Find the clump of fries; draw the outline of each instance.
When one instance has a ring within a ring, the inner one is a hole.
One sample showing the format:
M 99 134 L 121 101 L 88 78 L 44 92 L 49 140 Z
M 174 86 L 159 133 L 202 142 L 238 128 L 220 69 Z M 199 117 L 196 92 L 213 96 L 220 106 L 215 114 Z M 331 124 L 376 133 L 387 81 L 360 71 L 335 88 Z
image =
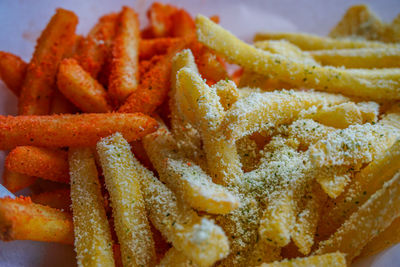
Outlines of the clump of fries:
M 148 11 L 150 26 L 140 31 L 137 15 L 130 7 L 123 7 L 121 13 L 104 15 L 85 38 L 74 33 L 79 19 L 71 12 L 59 8 L 41 35 L 31 61 L 27 64 L 11 53 L 0 52 L 0 76 L 9 89 L 19 97 L 19 116 L 0 116 L 0 150 L 11 150 L 5 162 L 4 185 L 13 193 L 30 186 L 32 197 L 0 198 L 0 238 L 5 241 L 30 240 L 75 244 L 78 266 L 345 266 L 357 258 L 374 254 L 400 241 L 400 68 L 399 16 L 390 24 L 384 23 L 364 5 L 351 7 L 328 37 L 294 33 L 257 33 L 253 45 L 244 43 L 219 25 L 217 16 L 210 19 L 200 15 L 194 20 L 185 10 L 155 2 Z M 224 61 L 239 65 L 240 69 L 229 76 Z

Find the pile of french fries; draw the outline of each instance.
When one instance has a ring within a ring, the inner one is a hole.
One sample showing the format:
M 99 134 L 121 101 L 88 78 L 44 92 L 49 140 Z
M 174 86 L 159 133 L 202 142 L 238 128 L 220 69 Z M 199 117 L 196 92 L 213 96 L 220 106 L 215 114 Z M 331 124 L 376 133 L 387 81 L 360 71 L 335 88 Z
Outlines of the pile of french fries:
M 136 12 L 129 7 L 102 17 L 85 37 L 74 33 L 79 18 L 71 11 L 58 9 L 42 33 L 29 64 L 9 52 L 0 52 L 0 78 L 18 98 L 18 116 L 0 116 L 0 150 L 10 150 L 5 162 L 3 185 L 13 193 L 29 187 L 32 195 L 0 199 L 0 240 L 30 240 L 74 244 L 78 266 L 346 266 L 358 258 L 374 254 L 400 241 L 400 16 L 390 24 L 383 22 L 365 5 L 351 7 L 328 37 L 296 33 L 256 33 L 253 45 L 245 43 L 220 26 L 218 15 L 210 18 L 198 15 L 195 20 L 184 10 L 167 4 L 153 3 L 148 12 L 149 26 L 141 30 Z M 225 62 L 238 65 L 238 70 L 229 75 Z

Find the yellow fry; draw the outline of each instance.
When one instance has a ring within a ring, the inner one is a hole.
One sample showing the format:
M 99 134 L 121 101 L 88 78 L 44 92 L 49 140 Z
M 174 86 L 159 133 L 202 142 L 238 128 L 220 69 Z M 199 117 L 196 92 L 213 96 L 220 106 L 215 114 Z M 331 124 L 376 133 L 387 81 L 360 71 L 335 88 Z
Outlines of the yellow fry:
M 142 195 L 139 184 L 140 174 L 136 171 L 133 160 L 133 156 L 130 151 L 130 147 L 126 140 L 118 132 L 108 137 L 101 139 L 97 144 L 97 148 L 104 176 L 107 189 L 110 194 L 111 204 L 113 208 L 113 216 L 115 224 L 115 228 L 121 248 L 122 261 L 125 266 L 146 266 L 154 264 L 155 258 L 155 254 L 154 243 L 151 230 L 147 218 L 144 201 Z
M 68 157 L 71 181 L 71 196 L 74 226 L 75 244 L 75 248 L 77 255 L 77 261 L 79 266 L 113 266 L 114 264 L 111 233 L 104 207 L 104 201 L 101 192 L 100 184 L 98 179 L 98 175 L 93 154 L 89 148 L 76 149 L 70 148 Z
M 320 255 L 331 252 L 339 251 L 346 254 L 346 259 L 350 262 L 357 256 L 359 255 L 363 247 L 380 232 L 386 229 L 392 222 L 396 218 L 400 215 L 400 171 L 389 181 L 385 182 L 382 188 L 376 192 L 355 212 L 343 223 L 339 229 L 326 240 L 319 243 L 319 248 L 312 254 L 316 255 Z
M 292 85 L 283 80 L 275 78 L 270 75 L 265 75 L 261 74 L 248 70 L 244 70 L 239 82 L 239 86 L 243 91 L 243 87 L 258 88 L 264 91 L 273 91 L 279 89 L 292 89 L 296 87 L 295 85 Z
M 198 40 L 205 45 L 222 55 L 228 60 L 260 74 L 269 74 L 286 81 L 296 86 L 312 88 L 319 90 L 361 97 L 366 99 L 391 100 L 400 99 L 400 88 L 398 80 L 374 79 L 369 79 L 351 75 L 343 69 L 329 67 L 311 66 L 303 62 L 280 55 L 258 49 L 241 41 L 236 37 L 218 25 L 214 23 L 207 18 L 199 15 L 196 19 L 197 33 Z
M 312 266 L 325 267 L 347 267 L 345 256 L 343 253 L 336 252 L 334 253 L 327 254 L 315 256 L 311 256 L 304 258 L 300 258 L 292 259 L 288 260 L 286 259 L 280 262 L 276 262 L 268 264 L 263 264 L 259 267 L 308 267 Z
M 387 25 L 382 37 L 382 40 L 386 42 L 392 42 L 396 43 L 400 42 L 400 14 L 398 14 L 393 20 L 391 24 Z
M 354 167 L 346 165 L 342 165 L 338 166 L 330 166 L 318 168 L 314 167 L 315 173 L 314 175 L 316 180 L 325 192 L 332 198 L 336 198 L 344 191 L 346 186 L 350 183 L 354 174 Z
M 169 249 L 161 260 L 157 267 L 194 267 L 198 266 L 193 261 L 186 257 L 183 253 L 176 249 L 176 248 L 173 247 Z
M 124 6 L 120 14 L 118 20 L 118 27 L 112 50 L 113 59 L 112 60 L 109 84 L 109 91 L 110 95 L 116 102 L 121 104 L 131 93 L 137 89 L 138 83 L 138 64 L 139 58 L 138 54 L 139 46 L 139 23 L 137 15 L 131 8 Z
M 225 111 L 229 109 L 239 98 L 239 92 L 234 82 L 230 80 L 229 81 L 223 80 L 221 80 L 214 85 L 216 92 Z

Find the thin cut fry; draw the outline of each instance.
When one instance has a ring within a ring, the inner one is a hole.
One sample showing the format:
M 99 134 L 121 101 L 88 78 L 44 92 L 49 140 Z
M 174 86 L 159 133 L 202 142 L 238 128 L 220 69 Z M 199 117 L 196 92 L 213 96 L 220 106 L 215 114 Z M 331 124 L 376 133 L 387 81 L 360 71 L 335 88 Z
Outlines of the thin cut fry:
M 68 115 L 36 116 L 19 116 L 15 117 L 9 116 L 0 116 L 0 149 L 4 150 L 11 149 L 17 146 L 29 145 L 49 147 L 84 146 L 92 146 L 101 138 L 116 132 L 121 132 L 128 141 L 132 141 L 138 139 L 147 134 L 156 130 L 157 126 L 157 122 L 153 119 L 147 116 L 138 113 L 134 114 L 127 114 L 111 113 L 109 114 L 90 114 Z
M 19 57 L 10 53 L 0 51 L 0 77 L 6 85 L 14 94 L 14 95 L 19 96 L 24 79 L 27 68 L 27 64 Z
M 129 7 L 124 6 L 118 18 L 118 27 L 112 50 L 112 56 L 111 71 L 109 79 L 109 93 L 111 98 L 117 103 L 123 103 L 128 96 L 137 89 L 139 77 L 138 78 L 139 56 L 139 22 L 137 14 Z
M 104 202 L 101 192 L 101 186 L 98 179 L 98 175 L 93 154 L 89 148 L 71 148 L 68 155 L 68 160 L 70 168 L 69 171 L 71 178 L 71 194 L 73 217 L 74 224 L 75 248 L 77 255 L 77 262 L 79 266 L 114 266 L 114 261 L 113 254 L 111 233 L 103 204 Z
M 56 182 L 69 183 L 67 152 L 60 150 L 55 150 L 31 146 L 18 146 L 9 153 L 6 159 L 5 165 L 9 170 L 31 176 L 39 177 L 45 179 L 51 180 Z
M 286 259 L 280 262 L 276 262 L 268 264 L 265 263 L 259 266 L 262 267 L 307 267 L 311 266 L 326 267 L 347 267 L 346 261 L 345 254 L 338 252 L 327 254 L 315 256 L 311 256 L 304 258 L 300 258 L 292 259 L 288 260 Z
M 31 197 L 32 201 L 35 203 L 48 206 L 54 208 L 63 210 L 68 211 L 70 211 L 71 203 L 70 194 L 70 190 L 65 188 L 60 188 L 62 189 L 56 189 L 52 191 L 49 191 L 37 194 L 33 194 Z
M 56 209 L 41 205 L 32 203 L 29 197 L 21 197 L 13 199 L 7 197 L 0 199 L 0 239 L 4 241 L 21 240 L 29 240 L 49 242 L 56 242 L 68 244 L 73 244 L 74 236 L 72 219 L 69 213 L 60 211 Z
M 101 84 L 80 66 L 76 60 L 72 59 L 64 59 L 59 66 L 59 71 L 57 77 L 57 84 L 60 91 L 73 103 L 81 110 L 88 113 L 105 113 L 112 110 L 111 106 L 107 104 L 107 93 Z
M 158 267 L 173 267 L 171 266 L 178 267 L 194 267 L 199 266 L 192 262 L 193 261 L 186 257 L 183 253 L 176 249 L 176 248 L 173 247 L 169 249 L 160 262 L 157 266 Z
M 41 115 L 48 114 L 50 110 L 51 97 L 52 97 L 58 64 L 67 50 L 72 47 L 75 39 L 75 28 L 79 20 L 73 12 L 58 8 L 56 13 L 52 18 L 46 28 L 42 33 L 38 40 L 36 48 L 28 67 L 21 91 L 19 102 L 19 115 Z
M 113 215 L 116 231 L 121 248 L 122 261 L 125 266 L 150 266 L 154 264 L 155 256 L 154 242 L 146 214 L 145 206 L 139 184 L 140 174 L 135 168 L 131 151 L 129 145 L 119 132 L 113 135 L 102 139 L 97 143 L 97 150 L 105 179 L 105 183 L 111 198 L 111 204 L 113 208 Z
M 33 184 L 34 184 L 38 177 L 34 177 L 18 173 L 7 169 L 7 167 L 4 167 L 4 170 L 2 178 L 3 178 L 3 184 L 10 192 L 14 193 L 27 187 Z

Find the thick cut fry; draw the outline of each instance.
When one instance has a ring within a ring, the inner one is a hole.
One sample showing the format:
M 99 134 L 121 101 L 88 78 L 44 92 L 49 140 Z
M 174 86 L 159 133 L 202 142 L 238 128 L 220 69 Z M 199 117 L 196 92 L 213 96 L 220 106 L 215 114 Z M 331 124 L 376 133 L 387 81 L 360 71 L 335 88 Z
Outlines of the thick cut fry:
M 123 112 L 127 113 L 136 112 L 151 113 L 156 110 L 157 107 L 162 104 L 167 96 L 170 85 L 171 70 L 172 60 L 176 54 L 187 46 L 191 39 L 183 39 L 183 40 L 170 47 L 166 55 L 159 60 L 154 67 L 149 70 L 142 78 L 138 89 L 128 97 L 124 104 L 120 107 L 119 112 Z
M 73 103 L 81 110 L 88 113 L 105 113 L 112 110 L 111 106 L 107 104 L 107 93 L 101 84 L 80 66 L 76 60 L 72 59 L 64 59 L 60 65 L 57 80 L 57 84 L 60 91 Z
M 10 192 L 14 193 L 27 187 L 33 184 L 34 184 L 38 177 L 34 177 L 26 175 L 9 170 L 5 166 L 3 174 L 3 184 Z
M 86 38 L 84 38 L 78 48 L 78 52 L 76 57 L 79 63 L 85 71 L 91 74 L 92 78 L 96 78 L 101 70 L 102 67 L 111 55 L 111 48 L 113 39 L 115 35 L 117 19 L 118 19 L 118 15 L 114 13 L 111 13 L 100 18 L 97 24 L 91 29 Z
M 139 47 L 139 56 L 140 60 L 144 60 L 149 59 L 156 55 L 164 54 L 168 51 L 169 47 L 173 46 L 182 39 L 178 38 L 174 38 L 168 37 L 166 38 L 142 39 L 140 40 Z
M 21 240 L 29 240 L 49 242 L 56 242 L 68 244 L 73 244 L 74 239 L 72 218 L 69 213 L 60 211 L 56 209 L 41 205 L 32 203 L 30 198 L 20 197 L 15 199 L 7 198 L 0 199 L 0 239 L 4 241 Z
M 314 106 L 318 106 L 343 103 L 349 101 L 346 97 L 324 93 L 310 92 L 299 92 L 282 90 L 282 91 L 259 93 L 252 93 L 247 97 L 239 99 L 231 108 L 227 113 L 222 122 L 221 126 L 227 139 L 231 140 L 235 140 L 264 128 L 268 128 L 272 126 L 278 126 L 282 124 L 288 124 L 298 117 L 301 110 Z M 285 109 L 281 108 L 285 105 Z
M 334 49 L 344 49 L 365 48 L 392 47 L 396 47 L 396 45 L 391 45 L 376 41 L 369 41 L 353 39 L 335 39 L 327 37 L 323 37 L 315 35 L 303 33 L 285 33 L 257 33 L 254 37 L 254 42 L 257 42 L 267 40 L 285 40 L 297 46 L 302 50 L 307 51 L 319 50 Z
M 366 68 L 370 69 L 377 68 L 393 68 L 400 67 L 400 48 L 362 48 L 358 49 L 343 49 L 323 50 L 311 51 L 309 54 L 317 61 L 323 65 L 328 65 L 332 66 L 339 67 L 343 66 L 347 68 Z
M 381 40 L 381 37 L 385 29 L 384 23 L 380 20 L 378 16 L 371 11 L 367 5 L 361 4 L 363 5 L 356 5 L 349 7 L 345 14 L 335 27 L 333 28 L 329 34 L 329 36 L 334 38 L 347 37 L 362 37 L 366 39 L 373 40 Z
M 19 115 L 41 115 L 48 114 L 50 110 L 51 97 L 53 93 L 58 65 L 66 51 L 73 46 L 75 38 L 75 30 L 78 20 L 75 14 L 69 11 L 59 8 L 39 38 L 34 54 L 28 67 L 21 91 L 19 102 Z
M 27 67 L 27 63 L 26 63 L 19 57 L 10 53 L 0 51 L 0 77 L 6 85 L 16 96 L 20 96 L 21 89 L 24 79 Z
M 176 248 L 173 247 L 169 249 L 160 262 L 157 266 L 160 267 L 173 267 L 171 266 L 178 267 L 194 267 L 199 266 L 192 262 L 193 261 L 186 257 L 183 253 L 176 249 Z
M 196 17 L 197 35 L 199 41 L 208 47 L 225 56 L 227 60 L 242 66 L 260 74 L 270 74 L 275 77 L 289 82 L 295 85 L 336 93 L 342 93 L 347 95 L 379 100 L 393 100 L 400 99 L 400 88 L 398 80 L 370 79 L 354 76 L 342 69 L 329 67 L 312 66 L 289 58 L 278 54 L 274 54 L 267 51 L 263 51 L 245 43 L 218 25 L 212 22 L 205 17 L 200 15 Z
M 364 204 L 345 221 L 337 231 L 326 240 L 319 243 L 319 247 L 314 253 L 314 255 L 319 255 L 331 252 L 338 251 L 346 254 L 346 259 L 350 262 L 357 256 L 359 255 L 363 247 L 372 239 L 377 236 L 380 232 L 384 230 L 392 223 L 395 218 L 399 217 L 400 213 L 400 172 L 398 172 L 392 179 L 384 183 L 383 187 L 372 195 Z
M 68 211 L 70 211 L 71 202 L 70 195 L 70 190 L 66 188 L 61 188 L 63 189 L 58 189 L 37 194 L 33 194 L 31 197 L 32 201 L 35 203 L 48 206 L 54 208 L 63 210 Z
M 400 141 L 398 138 L 390 149 L 379 155 L 366 167 L 356 174 L 351 184 L 338 198 L 331 200 L 327 203 L 328 207 L 323 213 L 322 220 L 319 226 L 318 232 L 321 239 L 322 240 L 330 235 L 361 205 L 366 202 L 371 195 L 377 190 L 398 171 L 398 166 L 400 166 Z
M 128 96 L 136 90 L 139 82 L 138 72 L 139 64 L 139 40 L 140 36 L 139 27 L 139 22 L 137 14 L 130 8 L 125 6 L 120 13 L 118 21 L 118 27 L 112 50 L 112 56 L 111 71 L 109 81 L 109 93 L 111 98 L 117 103 L 123 103 Z
M 79 112 L 78 108 L 69 101 L 59 90 L 55 90 L 51 104 L 50 113 L 51 114 L 74 114 Z
M 346 261 L 345 254 L 338 252 L 333 253 L 316 256 L 310 256 L 306 258 L 300 258 L 292 259 L 288 260 L 286 259 L 280 262 L 269 263 L 269 264 L 264 263 L 259 267 L 309 267 L 313 266 L 324 267 L 347 267 Z
M 109 114 L 90 114 L 68 115 L 36 116 L 0 116 L 0 149 L 3 150 L 11 149 L 17 146 L 31 145 L 48 147 L 85 146 L 92 146 L 101 138 L 109 135 L 115 132 L 121 132 L 128 141 L 133 141 L 157 129 L 157 123 L 154 119 L 138 113 L 134 114 L 127 114 L 111 113 Z
M 51 180 L 56 182 L 69 183 L 67 152 L 60 150 L 56 150 L 31 146 L 18 146 L 9 153 L 6 159 L 5 165 L 9 170 L 31 176 L 39 177 L 44 179 Z
M 162 181 L 179 197 L 193 208 L 215 214 L 226 214 L 238 207 L 239 203 L 238 199 L 224 187 L 213 183 L 211 179 L 199 166 L 182 156 L 178 151 L 175 141 L 166 128 L 160 128 L 158 131 L 143 138 L 143 143 L 146 150 Z
M 104 207 L 104 202 L 98 177 L 97 169 L 95 163 L 94 156 L 89 148 L 71 148 L 68 154 L 68 160 L 70 168 L 69 171 L 71 178 L 71 194 L 73 217 L 74 224 L 75 248 L 77 255 L 77 260 L 78 266 L 114 266 L 111 232 Z
M 121 248 L 122 261 L 125 266 L 150 266 L 154 264 L 155 256 L 154 242 L 148 221 L 146 215 L 145 205 L 140 188 L 139 180 L 140 173 L 136 170 L 129 144 L 127 142 L 119 132 L 113 135 L 102 139 L 97 143 L 97 150 L 105 179 L 105 183 L 111 198 L 111 204 L 113 208 L 113 215 L 116 231 Z

